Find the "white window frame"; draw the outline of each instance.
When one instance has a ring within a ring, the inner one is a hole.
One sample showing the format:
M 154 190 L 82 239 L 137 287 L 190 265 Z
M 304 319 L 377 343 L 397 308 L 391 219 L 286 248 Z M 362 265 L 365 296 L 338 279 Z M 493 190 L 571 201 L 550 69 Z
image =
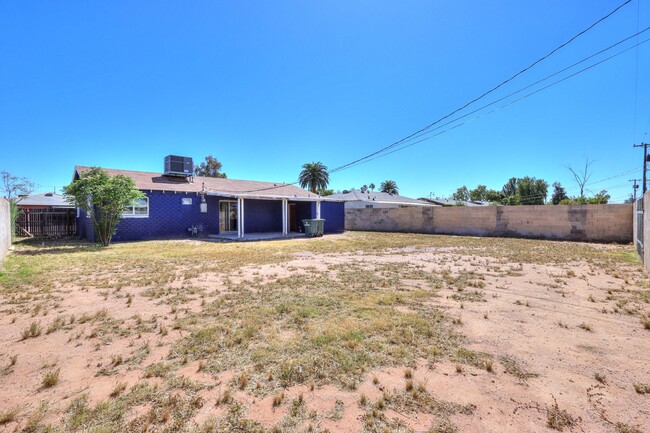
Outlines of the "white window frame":
M 184 197 L 182 198 L 181 199 L 181 204 L 184 205 L 192 205 L 193 203 L 192 197 Z
M 141 208 L 145 207 L 145 206 L 138 206 L 135 204 L 131 206 L 128 206 L 124 209 L 130 208 L 132 212 L 126 212 L 122 213 L 122 218 L 148 218 L 149 216 L 149 197 L 146 196 L 141 199 L 138 200 L 146 200 L 146 214 L 139 213 L 135 213 L 135 208 Z

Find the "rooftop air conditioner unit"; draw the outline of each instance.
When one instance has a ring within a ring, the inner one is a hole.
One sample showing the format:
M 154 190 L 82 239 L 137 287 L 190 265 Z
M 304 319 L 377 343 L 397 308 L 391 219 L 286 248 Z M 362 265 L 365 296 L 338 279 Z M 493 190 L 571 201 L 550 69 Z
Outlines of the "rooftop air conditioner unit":
M 190 157 L 177 156 L 173 155 L 167 155 L 164 160 L 164 174 L 170 176 L 180 176 L 189 177 L 193 175 L 194 168 L 192 158 Z

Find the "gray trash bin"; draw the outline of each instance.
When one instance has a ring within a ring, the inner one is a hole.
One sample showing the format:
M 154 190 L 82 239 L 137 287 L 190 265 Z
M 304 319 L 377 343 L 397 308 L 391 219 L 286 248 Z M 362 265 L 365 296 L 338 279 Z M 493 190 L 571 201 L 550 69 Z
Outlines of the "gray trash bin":
M 311 237 L 322 236 L 324 232 L 324 219 L 304 219 L 303 224 L 305 231 L 305 236 Z

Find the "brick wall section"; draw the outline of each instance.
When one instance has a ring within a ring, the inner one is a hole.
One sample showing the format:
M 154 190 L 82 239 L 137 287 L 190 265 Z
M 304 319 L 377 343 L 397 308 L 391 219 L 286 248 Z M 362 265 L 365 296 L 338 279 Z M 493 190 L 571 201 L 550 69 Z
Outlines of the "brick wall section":
M 345 214 L 345 229 L 350 230 L 357 230 L 487 236 L 532 238 L 598 242 L 632 242 L 632 205 L 623 205 L 541 206 L 496 206 L 474 207 L 418 207 L 387 209 L 346 209 Z
M 0 198 L 0 262 L 2 262 L 6 255 L 11 244 L 11 230 L 10 209 L 10 205 L 8 201 L 3 198 Z

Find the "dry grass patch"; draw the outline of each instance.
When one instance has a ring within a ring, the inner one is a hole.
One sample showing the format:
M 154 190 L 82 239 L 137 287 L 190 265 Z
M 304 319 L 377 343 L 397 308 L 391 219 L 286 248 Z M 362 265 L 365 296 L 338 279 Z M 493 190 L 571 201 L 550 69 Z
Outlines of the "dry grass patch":
M 578 420 L 575 418 L 564 409 L 560 409 L 556 400 L 555 400 L 553 405 L 547 409 L 547 426 L 552 429 L 556 430 L 561 431 L 566 427 L 572 427 L 577 424 Z
M 18 407 L 14 407 L 1 412 L 0 413 L 0 425 L 7 424 L 7 423 L 15 421 L 17 417 L 20 412 L 20 408 Z
M 50 370 L 44 373 L 42 380 L 42 384 L 44 388 L 49 388 L 54 386 L 58 384 L 59 380 L 60 371 L 60 367 L 56 369 Z
M 1 309 L 20 324 L 32 323 L 22 330 L 12 323 L 12 332 L 23 339 L 36 338 L 45 343 L 66 334 L 68 347 L 91 348 L 95 360 L 87 366 L 95 374 L 115 377 L 114 387 L 108 399 L 90 407 L 88 395 L 72 401 L 57 429 L 62 432 L 85 431 L 119 432 L 152 431 L 270 431 L 268 427 L 247 419 L 248 403 L 268 396 L 268 410 L 282 411 L 283 419 L 273 428 L 277 431 L 322 431 L 321 420 L 339 421 L 346 410 L 342 401 L 317 416 L 306 410 L 313 394 L 329 385 L 351 394 L 366 380 L 372 381 L 374 390 L 393 389 L 389 379 L 369 378 L 367 372 L 393 366 L 399 370 L 399 391 L 373 402 L 372 394 L 356 393 L 352 400 L 357 411 L 363 411 L 363 429 L 369 432 L 410 431 L 404 422 L 385 416 L 387 408 L 412 416 L 423 413 L 435 416 L 430 432 L 456 432 L 449 415 L 471 413 L 473 407 L 444 402 L 429 395 L 421 381 L 431 372 L 419 368 L 445 360 L 455 364 L 459 382 L 475 377 L 509 381 L 508 375 L 486 376 L 502 366 L 505 372 L 523 381 L 536 378 L 507 354 L 468 350 L 463 331 L 470 332 L 476 315 L 484 315 L 483 326 L 498 327 L 504 312 L 480 304 L 503 296 L 509 307 L 518 298 L 508 297 L 508 288 L 495 287 L 494 279 L 516 280 L 532 274 L 535 266 L 554 266 L 546 287 L 547 296 L 572 297 L 571 283 L 579 283 L 593 271 L 617 273 L 616 286 L 608 287 L 610 297 L 597 295 L 598 306 L 643 319 L 649 316 L 650 289 L 638 272 L 639 262 L 623 248 L 600 248 L 583 244 L 512 239 L 474 238 L 381 233 L 351 233 L 344 236 L 303 241 L 218 244 L 196 241 L 143 242 L 115 244 L 106 249 L 79 242 L 55 242 L 43 245 L 20 241 L 0 272 Z M 204 403 L 199 393 L 208 391 L 222 416 L 194 425 L 190 424 Z M 60 410 L 43 407 L 29 414 L 31 431 L 46 431 L 45 419 L 59 419 Z M 67 295 L 96 298 L 96 312 L 68 311 Z M 206 385 L 177 375 L 177 370 L 195 361 Z M 516 304 L 528 306 L 531 315 L 545 307 L 544 300 L 521 297 Z M 552 424 L 566 427 L 571 419 L 557 407 Z M 125 375 L 134 369 L 144 381 L 126 388 Z M 297 396 L 286 388 L 302 384 L 305 397 Z M 566 269 L 576 262 L 587 264 L 577 272 Z M 114 353 L 100 354 L 115 342 Z M 1 372 L 10 374 L 15 360 Z M 314 263 L 301 267 L 301 257 Z M 465 323 L 461 320 L 459 307 L 464 309 Z M 625 281 L 638 282 L 631 290 Z M 239 402 L 234 396 L 247 395 Z

